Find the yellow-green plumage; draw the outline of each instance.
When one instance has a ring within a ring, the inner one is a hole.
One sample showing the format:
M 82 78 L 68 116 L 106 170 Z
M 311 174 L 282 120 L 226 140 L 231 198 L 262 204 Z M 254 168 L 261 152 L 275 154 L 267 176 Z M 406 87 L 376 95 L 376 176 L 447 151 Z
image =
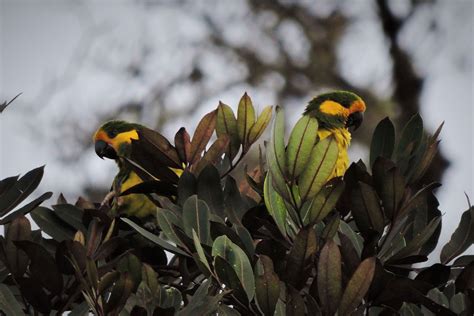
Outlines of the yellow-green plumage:
M 95 143 L 96 152 L 101 158 L 104 157 L 114 159 L 119 167 L 119 171 L 114 179 L 112 187 L 114 195 L 111 212 L 115 215 L 119 215 L 134 216 L 140 218 L 144 218 L 156 215 L 157 207 L 145 194 L 131 194 L 120 196 L 126 190 L 143 182 L 143 181 L 130 167 L 123 158 L 129 158 L 131 151 L 131 140 L 139 140 L 139 133 L 144 127 L 140 125 L 121 121 L 109 121 L 101 126 L 94 135 L 93 139 Z
M 322 140 L 330 136 L 335 138 L 339 151 L 338 157 L 335 168 L 330 178 L 343 176 L 349 165 L 348 148 L 351 141 L 351 135 L 349 128 L 357 128 L 362 121 L 362 114 L 365 110 L 365 104 L 360 97 L 353 93 L 345 91 L 336 91 L 319 95 L 309 102 L 304 114 L 317 118 L 319 123 L 318 137 Z
M 134 216 L 139 218 L 143 218 L 155 215 L 157 208 L 155 204 L 144 194 L 130 194 L 123 196 L 119 195 L 128 189 L 143 182 L 141 178 L 134 172 L 128 168 L 122 167 L 114 180 L 113 187 L 116 196 L 111 210 L 116 214 L 124 214 L 128 216 Z

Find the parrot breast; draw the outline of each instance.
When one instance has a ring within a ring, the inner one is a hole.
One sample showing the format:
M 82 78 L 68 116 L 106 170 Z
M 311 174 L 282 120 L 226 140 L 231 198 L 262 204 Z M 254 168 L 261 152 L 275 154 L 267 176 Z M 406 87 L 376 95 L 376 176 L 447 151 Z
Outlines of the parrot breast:
M 335 168 L 329 179 L 336 177 L 343 176 L 349 165 L 349 159 L 347 150 L 350 144 L 351 139 L 351 135 L 347 128 L 338 128 L 334 129 L 318 129 L 318 136 L 321 140 L 326 138 L 332 135 L 335 139 L 338 147 L 338 157 L 336 163 Z

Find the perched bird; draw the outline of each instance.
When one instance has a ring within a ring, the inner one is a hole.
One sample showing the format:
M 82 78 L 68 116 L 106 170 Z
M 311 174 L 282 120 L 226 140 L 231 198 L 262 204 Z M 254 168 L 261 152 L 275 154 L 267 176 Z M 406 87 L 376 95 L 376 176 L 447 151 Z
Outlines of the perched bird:
M 145 218 L 150 216 L 154 216 L 157 209 L 156 205 L 144 194 L 134 193 L 122 196 L 119 195 L 131 187 L 144 182 L 125 160 L 125 158 L 130 158 L 132 153 L 132 140 L 139 141 L 141 133 L 147 131 L 157 133 L 141 125 L 122 121 L 115 120 L 104 123 L 94 134 L 93 139 L 95 146 L 95 152 L 101 158 L 107 158 L 115 160 L 120 170 L 113 181 L 112 190 L 114 197 L 111 211 L 115 214 Z M 174 169 L 172 174 L 179 176 L 183 170 Z M 168 169 L 165 165 L 164 169 Z
M 335 168 L 330 178 L 343 176 L 348 167 L 349 163 L 348 155 L 347 151 L 351 140 L 351 132 L 355 131 L 361 124 L 363 120 L 363 114 L 366 110 L 366 106 L 363 100 L 357 95 L 351 92 L 343 91 L 335 91 L 319 95 L 310 101 L 305 110 L 304 115 L 309 115 L 316 118 L 319 124 L 318 135 L 320 139 L 333 135 L 338 145 L 339 153 Z

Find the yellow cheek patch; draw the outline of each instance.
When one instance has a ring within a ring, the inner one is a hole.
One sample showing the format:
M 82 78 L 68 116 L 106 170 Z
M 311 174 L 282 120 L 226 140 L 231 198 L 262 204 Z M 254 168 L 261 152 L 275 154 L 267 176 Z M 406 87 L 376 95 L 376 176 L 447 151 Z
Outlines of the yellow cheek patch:
M 357 112 L 365 112 L 366 108 L 364 101 L 360 100 L 356 100 L 358 101 L 353 102 L 350 107 L 349 110 L 351 114 Z
M 132 139 L 136 140 L 140 139 L 136 130 L 130 130 L 132 131 L 124 132 L 119 134 L 114 138 L 109 140 L 109 144 L 116 150 L 114 151 L 118 151 L 120 146 L 124 143 L 126 143 L 130 144 Z
M 350 114 L 348 109 L 344 107 L 340 104 L 334 101 L 328 100 L 327 100 L 320 104 L 319 110 L 323 113 L 331 115 L 337 115 L 346 117 Z
M 139 138 L 138 134 L 136 130 L 132 130 L 127 132 L 124 132 L 119 134 L 114 138 L 110 138 L 105 131 L 101 130 L 99 130 L 95 133 L 93 138 L 94 142 L 101 140 L 107 143 L 113 147 L 116 151 L 118 151 L 121 144 L 126 143 L 130 144 L 132 139 L 138 140 Z

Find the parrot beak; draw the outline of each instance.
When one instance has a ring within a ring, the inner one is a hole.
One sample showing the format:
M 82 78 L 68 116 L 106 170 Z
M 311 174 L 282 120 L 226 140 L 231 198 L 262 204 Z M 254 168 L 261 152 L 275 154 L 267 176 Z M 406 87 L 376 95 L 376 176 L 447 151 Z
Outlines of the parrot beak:
M 358 129 L 361 124 L 362 124 L 364 115 L 362 112 L 355 112 L 350 115 L 349 116 L 346 125 L 347 128 L 349 128 L 350 132 L 353 132 Z
M 114 149 L 108 144 L 105 141 L 101 140 L 97 140 L 95 143 L 95 151 L 98 156 L 102 159 L 105 157 L 111 159 L 117 159 L 118 157 Z

